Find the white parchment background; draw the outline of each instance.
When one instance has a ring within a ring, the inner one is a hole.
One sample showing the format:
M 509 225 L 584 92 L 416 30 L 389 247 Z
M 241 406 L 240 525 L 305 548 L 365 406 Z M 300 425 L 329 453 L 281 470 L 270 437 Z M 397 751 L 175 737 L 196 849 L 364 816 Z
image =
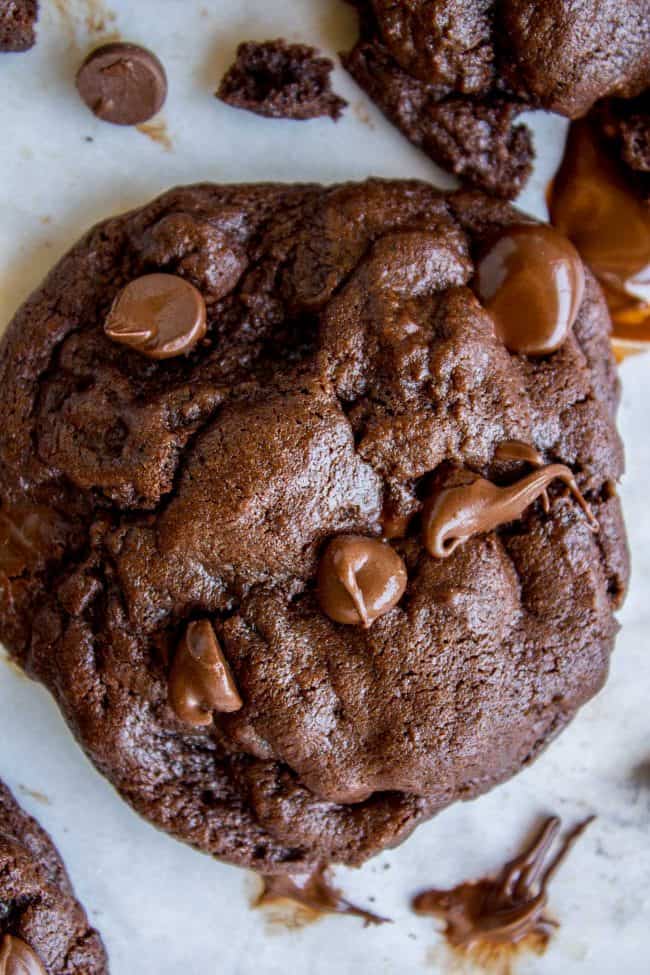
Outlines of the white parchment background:
M 648 512 L 650 356 L 625 361 L 620 426 L 626 442 L 628 472 L 621 488 L 631 537 L 634 573 L 608 686 L 540 760 L 516 779 L 474 803 L 453 807 L 419 830 L 403 847 L 378 857 L 359 871 L 337 871 L 345 892 L 395 920 L 394 924 L 366 931 L 353 919 L 331 918 L 297 932 L 274 928 L 247 904 L 254 886 L 249 875 L 193 852 L 140 821 L 88 764 L 46 693 L 0 661 L 0 774 L 53 834 L 67 862 L 79 894 L 107 942 L 113 975 L 269 975 L 288 971 L 310 975 L 376 973 L 449 972 L 449 962 L 429 920 L 414 917 L 407 907 L 411 893 L 430 882 L 446 886 L 501 865 L 540 815 L 555 810 L 570 823 L 594 811 L 599 816 L 552 885 L 551 908 L 563 924 L 545 958 L 521 960 L 517 971 L 558 975 L 645 975 L 650 968 L 650 650 L 647 633 L 650 616 L 650 519 Z M 333 55 L 354 37 L 353 11 L 337 0 L 114 0 L 110 12 L 96 0 L 43 0 L 38 45 L 26 55 L 0 55 L 0 322 L 3 326 L 53 262 L 93 221 L 144 202 L 172 184 L 208 180 L 346 180 L 374 175 L 427 178 L 443 186 L 451 182 L 389 126 L 345 74 L 337 69 L 334 85 L 351 103 L 338 125 L 326 120 L 303 123 L 266 120 L 227 108 L 210 97 L 239 40 L 280 36 L 312 42 Z M 168 69 L 171 90 L 163 114 L 171 151 L 137 131 L 99 123 L 77 99 L 73 73 L 88 49 L 111 33 L 153 47 Z M 539 115 L 535 123 L 539 162 L 530 185 L 519 202 L 523 208 L 544 216 L 543 190 L 561 152 L 564 122 Z

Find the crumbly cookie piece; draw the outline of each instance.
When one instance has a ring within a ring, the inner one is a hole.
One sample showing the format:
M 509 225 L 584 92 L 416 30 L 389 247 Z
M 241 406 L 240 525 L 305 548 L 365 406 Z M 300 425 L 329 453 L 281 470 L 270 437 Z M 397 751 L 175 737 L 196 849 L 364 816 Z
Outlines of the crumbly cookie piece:
M 315 48 L 302 44 L 289 44 L 283 38 L 264 42 L 245 42 L 239 45 L 235 62 L 224 75 L 216 95 L 219 99 L 236 108 L 244 109 L 266 117 L 305 120 L 324 116 L 337 120 L 348 103 L 331 90 L 330 76 L 334 65 L 330 59 L 318 56 Z

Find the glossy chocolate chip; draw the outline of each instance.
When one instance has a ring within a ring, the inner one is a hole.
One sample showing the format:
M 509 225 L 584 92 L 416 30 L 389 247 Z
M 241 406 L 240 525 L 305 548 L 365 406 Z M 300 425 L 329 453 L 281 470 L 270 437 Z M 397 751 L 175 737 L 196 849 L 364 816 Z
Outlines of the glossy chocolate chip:
M 112 340 L 128 346 L 153 359 L 171 358 L 188 352 L 204 337 L 206 330 L 206 306 L 202 295 L 191 283 L 176 275 L 156 273 L 134 279 L 117 295 L 104 325 L 105 334 Z
M 497 238 L 479 260 L 474 285 L 477 295 L 494 320 L 497 331 L 505 345 L 511 352 L 536 356 L 548 354 L 560 348 L 565 341 L 576 318 L 584 293 L 584 268 L 575 247 L 565 238 L 550 227 L 532 224 L 510 227 Z
M 119 125 L 135 125 L 143 123 L 151 118 L 162 108 L 167 94 L 167 82 L 165 70 L 156 56 L 148 50 L 137 45 L 125 43 L 110 43 L 102 46 L 91 52 L 80 67 L 76 79 L 77 88 L 83 100 L 98 118 Z
M 208 620 L 190 622 L 177 649 L 169 679 L 169 700 L 178 717 L 186 723 L 195 726 L 205 726 L 211 724 L 213 711 L 228 713 L 241 709 L 243 703 L 238 691 L 231 671 L 212 626 Z
M 321 559 L 318 571 L 318 598 L 322 609 L 334 621 L 346 624 L 361 624 L 366 628 L 395 606 L 404 593 L 407 582 L 407 572 L 404 562 L 391 546 L 378 540 L 357 535 L 342 535 L 330 542 Z

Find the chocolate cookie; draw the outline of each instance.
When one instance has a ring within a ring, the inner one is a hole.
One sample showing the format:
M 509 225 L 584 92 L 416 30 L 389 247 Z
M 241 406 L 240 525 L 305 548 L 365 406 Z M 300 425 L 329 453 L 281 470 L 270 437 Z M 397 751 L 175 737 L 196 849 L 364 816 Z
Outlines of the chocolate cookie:
M 337 120 L 348 103 L 332 91 L 330 77 L 334 65 L 330 59 L 318 56 L 315 48 L 301 44 L 288 44 L 283 38 L 264 42 L 245 42 L 239 45 L 235 62 L 226 72 L 215 96 L 233 107 L 247 110 L 266 117 L 306 120 L 324 116 Z
M 612 96 L 627 98 L 640 94 L 650 83 L 650 7 L 647 0 L 602 0 L 597 9 L 586 0 L 551 0 L 542 4 L 531 0 L 507 0 L 502 4 L 484 0 L 350 0 L 359 8 L 361 27 L 359 43 L 342 59 L 348 70 L 394 124 L 435 161 L 468 182 L 502 197 L 514 197 L 530 174 L 533 152 L 529 129 L 513 122 L 525 109 L 542 108 L 573 118 L 584 115 L 598 100 Z
M 445 195 L 419 182 L 375 181 L 324 188 L 313 185 L 196 186 L 173 190 L 137 211 L 106 221 L 86 234 L 13 319 L 0 349 L 0 581 L 0 633 L 16 660 L 50 688 L 87 753 L 135 808 L 158 825 L 211 854 L 270 873 L 328 860 L 356 863 L 407 835 L 418 822 L 457 799 L 474 797 L 529 763 L 604 682 L 627 574 L 625 535 L 616 488 L 624 461 L 614 419 L 618 393 L 606 306 L 593 279 L 565 239 L 503 204 L 476 193 Z
M 82 907 L 75 899 L 64 865 L 50 838 L 35 820 L 21 810 L 6 787 L 0 781 L 0 971 L 9 975 L 101 975 L 108 971 L 106 956 L 99 935 L 90 925 Z
M 0 4 L 0 52 L 21 52 L 27 50 L 35 44 L 35 25 L 38 15 L 38 0 L 3 0 Z

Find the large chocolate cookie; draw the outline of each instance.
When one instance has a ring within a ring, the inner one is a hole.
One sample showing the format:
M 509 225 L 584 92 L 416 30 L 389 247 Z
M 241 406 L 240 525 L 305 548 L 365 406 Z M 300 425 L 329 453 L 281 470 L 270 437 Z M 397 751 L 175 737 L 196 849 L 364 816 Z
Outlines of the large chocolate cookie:
M 108 971 L 105 953 L 99 935 L 91 927 L 84 911 L 75 898 L 62 861 L 50 838 L 35 820 L 21 810 L 6 787 L 0 781 L 0 972 L 17 975 L 102 975 Z
M 596 5 L 590 0 L 508 0 L 498 3 L 488 0 L 351 0 L 360 11 L 361 36 L 355 48 L 344 57 L 344 64 L 359 83 L 406 136 L 439 163 L 467 181 L 497 195 L 511 198 L 518 192 L 529 175 L 533 155 L 530 134 L 525 126 L 514 124 L 517 115 L 529 108 L 542 108 L 573 118 L 583 116 L 598 100 L 612 96 L 630 98 L 650 86 L 650 3 L 646 0 L 602 0 Z
M 0 582 L 0 633 L 17 661 L 50 688 L 89 755 L 135 808 L 161 827 L 217 856 L 268 871 L 324 859 L 356 863 L 404 836 L 423 818 L 459 798 L 474 797 L 527 764 L 604 682 L 627 572 L 626 546 L 616 486 L 624 460 L 614 423 L 618 383 L 609 344 L 609 318 L 599 290 L 564 238 L 481 194 L 444 195 L 423 183 L 373 181 L 339 186 L 199 186 L 175 189 L 141 209 L 99 224 L 62 260 L 11 323 L 0 350 Z

